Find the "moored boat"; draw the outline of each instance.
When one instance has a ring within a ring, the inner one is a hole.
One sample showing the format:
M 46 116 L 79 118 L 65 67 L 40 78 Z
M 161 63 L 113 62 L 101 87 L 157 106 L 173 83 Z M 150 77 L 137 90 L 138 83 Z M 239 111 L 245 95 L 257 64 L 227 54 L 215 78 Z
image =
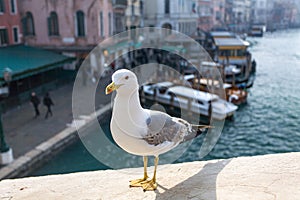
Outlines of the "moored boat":
M 222 87 L 218 80 L 207 79 L 203 78 L 199 79 L 197 78 L 193 75 L 186 75 L 184 79 L 189 82 L 194 89 L 197 89 L 206 92 L 212 92 L 208 90 L 210 89 L 208 88 L 214 88 L 214 90 L 217 94 L 221 92 L 220 90 L 224 90 L 226 95 L 226 100 L 236 105 L 240 105 L 246 103 L 247 101 L 248 92 L 244 89 L 236 87 L 231 84 L 226 83 L 222 83 Z
M 161 83 L 144 85 L 142 88 L 144 96 L 149 99 L 182 109 L 198 114 L 220 120 L 233 116 L 238 107 L 233 104 L 222 99 L 219 96 L 187 87 L 183 86 L 177 86 L 170 82 L 163 82 Z

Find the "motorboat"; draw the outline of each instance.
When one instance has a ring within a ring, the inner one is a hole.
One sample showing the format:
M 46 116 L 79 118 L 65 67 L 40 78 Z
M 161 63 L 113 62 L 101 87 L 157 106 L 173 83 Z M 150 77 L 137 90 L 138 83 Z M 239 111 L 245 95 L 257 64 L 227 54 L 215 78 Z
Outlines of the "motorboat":
M 209 117 L 211 116 L 214 119 L 220 120 L 224 120 L 225 118 L 233 116 L 238 107 L 233 104 L 222 99 L 218 96 L 210 93 L 197 90 L 184 86 L 179 85 L 175 85 L 170 82 L 162 82 L 160 83 L 143 85 L 142 90 L 145 97 L 155 101 L 186 110 L 191 112 Z
M 202 78 L 198 79 L 195 75 L 186 75 L 185 77 L 184 75 L 184 80 L 189 82 L 191 84 L 192 88 L 200 90 L 206 92 L 212 92 L 208 90 L 210 89 L 208 88 L 214 88 L 214 91 L 218 93 L 222 93 L 223 92 L 219 90 L 221 90 L 225 91 L 227 101 L 236 105 L 240 105 L 247 102 L 247 99 L 248 93 L 245 89 L 239 88 L 228 83 L 220 83 L 219 81 L 210 79 Z

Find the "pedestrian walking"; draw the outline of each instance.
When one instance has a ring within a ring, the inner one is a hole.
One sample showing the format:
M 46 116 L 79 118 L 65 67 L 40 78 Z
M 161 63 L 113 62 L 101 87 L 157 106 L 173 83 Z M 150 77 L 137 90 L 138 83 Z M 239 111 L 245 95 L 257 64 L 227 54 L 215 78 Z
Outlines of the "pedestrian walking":
M 35 117 L 38 117 L 40 114 L 39 109 L 38 107 L 40 103 L 40 99 L 39 98 L 36 94 L 37 93 L 33 92 L 31 94 L 31 98 L 30 100 L 33 105 L 35 112 Z
M 47 92 L 45 95 L 43 100 L 43 104 L 47 107 L 47 111 L 45 117 L 45 119 L 47 119 L 49 114 L 52 116 L 53 114 L 51 108 L 51 106 L 55 105 L 54 104 L 51 98 L 49 93 Z

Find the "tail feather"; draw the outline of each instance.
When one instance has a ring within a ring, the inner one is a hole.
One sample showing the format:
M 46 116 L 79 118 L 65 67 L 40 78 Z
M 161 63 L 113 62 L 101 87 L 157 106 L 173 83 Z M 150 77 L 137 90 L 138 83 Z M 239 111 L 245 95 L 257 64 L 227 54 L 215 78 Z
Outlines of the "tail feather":
M 210 128 L 214 128 L 214 126 L 206 125 L 201 125 L 191 124 L 192 127 L 198 127 L 199 129 L 204 128 L 202 129 Z
M 189 130 L 189 132 L 184 138 L 182 142 L 188 141 L 193 139 L 197 137 L 206 131 L 207 129 L 212 128 L 213 128 L 213 126 L 205 125 L 198 125 L 192 124 L 191 126 L 192 128 L 190 132 Z

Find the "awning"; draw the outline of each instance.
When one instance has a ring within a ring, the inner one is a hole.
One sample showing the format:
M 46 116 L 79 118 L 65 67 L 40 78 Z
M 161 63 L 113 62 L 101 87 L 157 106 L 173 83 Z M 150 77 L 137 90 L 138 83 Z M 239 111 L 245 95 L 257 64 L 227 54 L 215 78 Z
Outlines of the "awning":
M 34 74 L 40 73 L 57 67 L 62 66 L 62 64 L 71 62 L 75 59 L 63 55 L 42 49 L 21 45 L 12 45 L 14 46 L 0 47 L 0 80 L 3 81 L 4 79 L 4 71 L 8 68 L 12 75 L 12 80 L 15 80 L 26 77 L 31 76 Z
M 110 45 L 104 48 L 105 49 L 109 52 L 107 53 L 114 53 L 120 50 L 127 49 L 131 46 L 130 45 L 127 41 L 122 41 L 124 42 L 115 43 L 117 44 Z
M 210 35 L 214 38 L 235 38 L 235 35 L 233 33 L 225 31 L 212 31 L 214 32 L 210 32 Z
M 234 47 L 238 48 L 242 47 L 245 48 L 249 46 L 250 45 L 249 42 L 243 40 L 239 38 L 215 38 L 214 41 L 215 41 L 215 45 L 219 47 L 220 48 L 224 47 L 225 48 L 234 48 Z
M 183 53 L 186 53 L 186 49 L 184 47 L 180 46 L 162 46 L 161 49 L 175 53 L 181 53 L 179 52 Z

